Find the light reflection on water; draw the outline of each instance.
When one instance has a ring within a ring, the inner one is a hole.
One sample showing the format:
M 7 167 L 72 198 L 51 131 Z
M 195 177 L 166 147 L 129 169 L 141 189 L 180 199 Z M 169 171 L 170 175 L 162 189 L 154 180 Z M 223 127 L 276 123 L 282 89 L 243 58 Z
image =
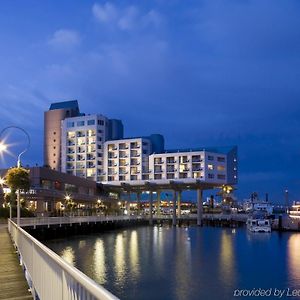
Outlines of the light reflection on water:
M 288 239 L 288 257 L 289 275 L 290 279 L 295 285 L 300 283 L 300 234 L 292 234 Z
M 93 260 L 94 272 L 94 276 L 93 276 L 95 280 L 96 281 L 102 285 L 106 283 L 106 269 L 105 254 L 105 250 L 103 241 L 99 238 L 97 238 L 95 243 L 94 250 Z
M 76 237 L 66 240 L 48 241 L 48 245 L 65 259 L 122 299 L 184 299 L 233 299 L 233 290 L 240 288 L 268 288 L 273 287 L 284 288 L 296 286 L 300 280 L 300 234 L 279 233 L 265 234 L 250 234 L 244 229 L 233 230 L 224 228 L 196 227 L 183 228 L 163 227 L 140 227 L 124 230 L 117 230 L 93 235 Z

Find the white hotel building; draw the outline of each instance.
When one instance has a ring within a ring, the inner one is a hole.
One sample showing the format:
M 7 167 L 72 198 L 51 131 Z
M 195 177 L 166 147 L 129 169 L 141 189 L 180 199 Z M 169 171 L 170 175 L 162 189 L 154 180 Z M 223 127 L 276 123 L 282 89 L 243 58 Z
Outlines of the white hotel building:
M 59 165 L 62 172 L 90 179 L 99 182 L 113 184 L 146 182 L 166 183 L 171 181 L 192 182 L 196 180 L 201 182 L 219 185 L 237 183 L 237 147 L 207 148 L 176 150 L 165 150 L 163 135 L 155 134 L 145 137 L 123 138 L 123 126 L 121 120 L 113 120 L 99 114 L 87 115 L 80 113 L 77 101 L 69 101 L 52 104 L 49 111 L 45 112 L 45 161 L 51 168 L 55 168 Z M 56 149 L 60 144 L 60 152 Z M 62 132 L 57 133 L 59 127 Z M 70 117 L 69 111 L 73 112 Z

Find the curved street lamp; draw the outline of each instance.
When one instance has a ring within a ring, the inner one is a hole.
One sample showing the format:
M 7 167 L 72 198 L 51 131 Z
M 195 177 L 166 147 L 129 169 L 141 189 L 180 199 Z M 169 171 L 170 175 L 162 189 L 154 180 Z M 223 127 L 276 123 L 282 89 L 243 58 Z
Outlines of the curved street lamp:
M 21 127 L 12 125 L 13 126 L 8 126 L 1 130 L 0 135 L 0 152 L 6 151 L 7 149 L 7 145 L 4 145 L 6 144 L 1 141 L 3 133 L 9 129 L 17 129 L 22 131 L 25 135 L 27 139 L 27 143 L 26 146 L 23 151 L 20 152 L 22 153 L 19 153 L 17 161 L 17 167 L 20 168 L 21 166 L 21 157 L 29 148 L 31 143 L 29 134 L 22 128 Z M 20 226 L 20 191 L 18 188 L 17 193 L 17 226 Z M 10 219 L 12 218 L 11 209 L 10 211 Z

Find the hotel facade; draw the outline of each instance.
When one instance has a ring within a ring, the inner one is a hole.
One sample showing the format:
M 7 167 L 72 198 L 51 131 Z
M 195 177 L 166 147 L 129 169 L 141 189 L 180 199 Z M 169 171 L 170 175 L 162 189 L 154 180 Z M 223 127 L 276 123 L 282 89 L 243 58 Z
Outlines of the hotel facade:
M 217 185 L 236 184 L 238 179 L 237 147 L 223 147 L 217 148 L 211 147 L 184 149 L 166 150 L 163 136 L 159 134 L 141 137 L 123 138 L 123 123 L 119 120 L 111 119 L 99 114 L 88 115 L 80 113 L 77 100 L 51 104 L 49 111 L 45 112 L 45 128 L 44 163 L 53 169 L 69 174 L 92 180 L 104 184 L 119 185 L 123 183 L 130 184 L 136 184 L 140 182 L 166 183 L 172 181 L 191 182 L 198 181 Z

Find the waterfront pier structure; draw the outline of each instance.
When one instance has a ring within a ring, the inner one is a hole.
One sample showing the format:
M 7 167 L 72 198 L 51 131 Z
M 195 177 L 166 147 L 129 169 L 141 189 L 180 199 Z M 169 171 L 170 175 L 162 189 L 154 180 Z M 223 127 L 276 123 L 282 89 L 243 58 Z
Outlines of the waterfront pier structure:
M 122 182 L 118 183 L 114 183 L 102 184 L 102 189 L 119 194 L 124 193 L 126 196 L 126 207 L 129 212 L 128 206 L 131 198 L 131 193 L 136 195 L 138 210 L 139 212 L 140 203 L 140 199 L 141 193 L 145 192 L 149 192 L 149 224 L 152 225 L 153 223 L 153 195 L 155 192 L 157 196 L 156 211 L 156 215 L 159 216 L 160 214 L 160 196 L 162 191 L 171 191 L 173 195 L 173 201 L 172 223 L 175 227 L 177 223 L 177 219 L 181 217 L 181 212 L 180 208 L 181 198 L 182 192 L 186 190 L 197 190 L 197 225 L 202 226 L 203 203 L 203 191 L 222 187 L 211 183 L 206 183 L 199 180 L 193 179 L 188 180 L 177 181 L 173 180 L 169 180 L 157 182 L 141 181 L 126 183 Z

